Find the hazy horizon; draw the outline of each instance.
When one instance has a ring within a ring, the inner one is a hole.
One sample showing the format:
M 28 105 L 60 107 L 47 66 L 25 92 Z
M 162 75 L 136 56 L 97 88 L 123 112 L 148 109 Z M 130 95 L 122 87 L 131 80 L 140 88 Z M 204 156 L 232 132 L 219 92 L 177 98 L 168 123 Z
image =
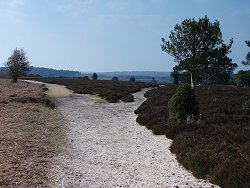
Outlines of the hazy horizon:
M 167 54 L 161 51 L 160 45 L 162 36 L 167 39 L 171 31 L 177 23 L 181 23 L 184 19 L 193 18 L 197 19 L 207 15 L 211 22 L 218 20 L 220 23 L 221 29 L 225 43 L 229 43 L 230 38 L 234 38 L 234 43 L 232 47 L 232 53 L 228 56 L 240 66 L 235 72 L 241 69 L 248 70 L 249 66 L 242 66 L 240 61 L 244 60 L 246 55 L 249 50 L 244 41 L 250 39 L 250 27 L 249 23 L 250 9 L 250 1 L 246 0 L 232 1 L 234 0 L 193 0 L 187 1 L 175 0 L 56 0 L 52 1 L 46 0 L 0 0 L 0 22 L 1 26 L 0 35 L 0 65 L 1 67 L 17 46 L 19 48 L 24 47 L 32 66 L 68 70 L 73 70 L 83 72 L 108 72 L 131 71 L 152 71 L 171 72 L 174 65 L 173 58 Z

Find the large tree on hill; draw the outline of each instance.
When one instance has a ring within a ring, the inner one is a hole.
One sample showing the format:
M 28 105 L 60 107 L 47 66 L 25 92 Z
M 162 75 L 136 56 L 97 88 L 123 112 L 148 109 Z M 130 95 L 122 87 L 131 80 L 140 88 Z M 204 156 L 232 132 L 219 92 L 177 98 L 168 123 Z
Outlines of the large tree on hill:
M 241 62 L 243 63 L 241 64 L 246 65 L 250 65 L 250 52 L 248 52 L 246 56 L 246 60 Z M 249 48 L 250 46 L 250 41 L 245 41 L 246 44 Z
M 226 55 L 231 52 L 230 49 L 233 43 L 233 38 L 227 46 L 222 39 L 222 34 L 220 29 L 220 25 L 218 21 L 211 23 L 209 19 L 205 16 L 204 18 L 200 18 L 197 22 L 194 18 L 185 20 L 180 24 L 176 24 L 173 32 L 172 30 L 169 36 L 169 42 L 164 37 L 162 40 L 161 49 L 165 52 L 174 57 L 175 62 L 177 62 L 179 71 L 187 71 L 190 75 L 192 89 L 195 82 L 194 78 L 198 77 L 204 82 L 215 76 L 219 76 L 225 74 L 230 75 L 237 66 L 237 64 L 232 63 L 232 60 Z
M 6 69 L 10 75 L 13 83 L 16 83 L 19 77 L 23 75 L 29 70 L 30 66 L 30 62 L 28 60 L 28 56 L 27 58 L 26 53 L 22 47 L 20 50 L 16 48 L 13 52 L 13 54 L 9 57 L 7 62 L 5 64 Z

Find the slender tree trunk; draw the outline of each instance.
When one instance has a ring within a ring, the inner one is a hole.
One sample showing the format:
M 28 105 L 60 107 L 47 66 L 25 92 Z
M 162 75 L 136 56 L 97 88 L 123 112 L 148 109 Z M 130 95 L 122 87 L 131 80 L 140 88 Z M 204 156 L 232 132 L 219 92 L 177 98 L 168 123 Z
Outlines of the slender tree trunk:
M 194 89 L 193 74 L 191 73 L 190 72 L 191 82 L 191 88 Z

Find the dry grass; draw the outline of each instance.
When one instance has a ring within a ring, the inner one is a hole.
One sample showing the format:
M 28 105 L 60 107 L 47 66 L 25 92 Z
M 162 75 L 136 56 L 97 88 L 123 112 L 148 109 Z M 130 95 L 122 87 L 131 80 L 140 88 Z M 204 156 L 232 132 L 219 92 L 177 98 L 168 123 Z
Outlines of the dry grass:
M 40 85 L 30 84 L 25 82 L 11 83 L 10 80 L 6 79 L 0 79 L 0 103 L 6 103 L 16 101 L 16 102 L 20 102 L 24 101 L 28 99 L 34 99 L 41 100 L 43 97 L 43 93 Z
M 47 173 L 50 163 L 50 159 L 58 150 L 59 152 L 60 145 L 63 139 L 63 130 L 59 123 L 59 120 L 54 111 L 46 107 L 40 103 L 44 97 L 41 86 L 24 82 L 20 82 L 13 84 L 8 80 L 4 79 L 0 79 L 0 161 L 0 187 L 46 187 L 47 179 Z

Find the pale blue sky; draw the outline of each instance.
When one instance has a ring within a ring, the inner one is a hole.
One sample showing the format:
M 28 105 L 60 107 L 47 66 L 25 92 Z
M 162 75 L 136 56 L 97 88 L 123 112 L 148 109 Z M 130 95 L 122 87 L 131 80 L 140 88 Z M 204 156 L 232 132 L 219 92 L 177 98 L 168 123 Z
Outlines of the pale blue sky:
M 229 38 L 234 37 L 234 42 L 230 56 L 234 62 L 239 64 L 239 69 L 249 69 L 249 67 L 240 64 L 250 49 L 244 43 L 245 40 L 250 40 L 250 0 L 0 0 L 0 59 L 1 65 L 5 62 L 15 48 L 24 47 L 31 61 L 33 66 L 75 70 L 86 72 L 115 71 L 171 71 L 174 65 L 172 57 L 161 51 L 160 45 L 162 37 L 167 38 L 176 23 L 181 23 L 184 19 L 193 17 L 197 19 L 206 15 L 213 23 L 216 19 L 220 22 L 224 41 L 229 44 Z

